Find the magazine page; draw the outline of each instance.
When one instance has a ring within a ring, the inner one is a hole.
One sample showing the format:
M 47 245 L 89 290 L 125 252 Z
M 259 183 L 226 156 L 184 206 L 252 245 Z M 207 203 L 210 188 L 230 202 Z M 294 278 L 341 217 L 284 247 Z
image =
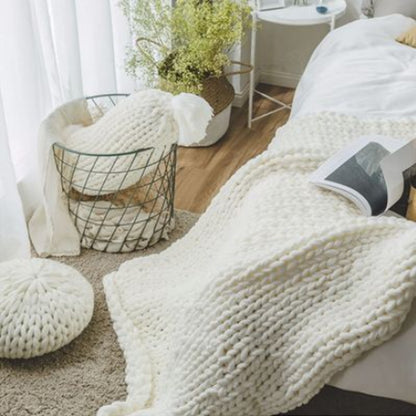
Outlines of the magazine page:
M 414 221 L 416 220 L 416 201 L 415 197 L 416 189 L 416 138 L 393 153 L 387 156 L 379 163 L 382 170 L 388 193 L 387 209 L 390 209 L 397 214 Z
M 339 193 L 348 198 L 357 205 L 365 215 L 379 215 L 386 211 L 388 204 L 388 195 L 387 188 L 380 165 L 381 162 L 384 158 L 403 146 L 404 142 L 400 140 L 383 136 L 362 136 L 350 145 L 329 159 L 311 175 L 310 181 L 316 185 L 331 189 Z

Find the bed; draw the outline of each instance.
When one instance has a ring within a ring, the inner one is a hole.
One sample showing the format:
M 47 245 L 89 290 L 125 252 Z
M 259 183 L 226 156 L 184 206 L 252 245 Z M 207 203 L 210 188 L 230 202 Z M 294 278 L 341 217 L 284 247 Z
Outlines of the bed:
M 394 39 L 416 22 L 412 19 L 397 14 L 374 19 L 359 20 L 342 27 L 331 33 L 324 39 L 314 53 L 297 88 L 291 117 L 294 118 L 307 114 L 325 111 L 333 111 L 365 117 L 397 117 L 416 116 L 416 49 L 397 43 Z
M 400 34 L 415 24 L 413 19 L 397 14 L 369 20 L 359 20 L 336 30 L 327 36 L 313 54 L 296 91 L 291 118 L 298 118 L 309 114 L 328 111 L 344 113 L 365 118 L 374 117 L 391 118 L 416 117 L 416 49 L 397 43 L 394 39 Z M 413 307 L 400 333 L 384 344 L 366 354 L 353 365 L 333 378 L 330 384 L 343 389 L 400 400 L 416 404 L 416 302 L 413 302 Z M 272 145 L 278 146 L 277 140 Z

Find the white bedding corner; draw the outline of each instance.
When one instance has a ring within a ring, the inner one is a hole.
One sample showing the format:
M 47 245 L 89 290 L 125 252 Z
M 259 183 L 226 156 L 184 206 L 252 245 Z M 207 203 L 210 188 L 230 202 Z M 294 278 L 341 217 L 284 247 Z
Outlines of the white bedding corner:
M 307 114 L 325 111 L 331 111 L 366 117 L 376 116 L 381 117 L 403 117 L 416 115 L 416 49 L 400 44 L 394 40 L 398 35 L 416 24 L 413 19 L 396 14 L 379 18 L 358 20 L 342 27 L 329 34 L 321 43 L 312 56 L 297 88 L 291 118 L 298 117 Z

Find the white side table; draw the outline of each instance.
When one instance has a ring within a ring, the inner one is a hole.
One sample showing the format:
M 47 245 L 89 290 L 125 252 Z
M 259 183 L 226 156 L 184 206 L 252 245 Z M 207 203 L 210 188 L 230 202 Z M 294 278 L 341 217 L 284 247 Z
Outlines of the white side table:
M 254 10 L 252 14 L 253 21 L 251 37 L 251 58 L 250 62 L 253 68 L 250 75 L 249 105 L 248 116 L 248 127 L 251 128 L 253 122 L 279 111 L 287 109 L 291 109 L 291 106 L 276 99 L 255 89 L 255 67 L 256 45 L 256 27 L 258 22 L 262 21 L 277 24 L 296 26 L 308 26 L 320 24 L 329 24 L 331 32 L 335 27 L 336 20 L 344 14 L 347 6 L 345 0 L 327 0 L 322 4 L 329 8 L 327 14 L 321 14 L 316 11 L 316 5 L 304 6 L 291 6 L 279 9 L 263 11 Z M 253 118 L 253 104 L 254 92 L 269 100 L 277 104 L 278 108 L 257 117 Z

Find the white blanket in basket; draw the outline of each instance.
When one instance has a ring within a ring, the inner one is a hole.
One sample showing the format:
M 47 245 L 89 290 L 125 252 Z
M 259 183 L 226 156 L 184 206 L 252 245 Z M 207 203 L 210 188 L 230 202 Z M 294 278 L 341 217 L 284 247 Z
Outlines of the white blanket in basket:
M 192 94 L 180 94 L 176 96 L 159 90 L 147 89 L 131 95 L 106 112 L 102 111 L 97 121 L 91 116 L 86 99 L 75 100 L 58 108 L 41 124 L 39 134 L 39 154 L 42 184 L 43 203 L 34 214 L 29 224 L 31 239 L 39 256 L 79 255 L 81 234 L 83 246 L 110 251 L 129 250 L 142 247 L 134 242 L 136 236 L 144 247 L 160 238 L 166 238 L 173 222 L 162 228 L 158 235 L 154 234 L 158 219 L 150 212 L 141 212 L 139 217 L 131 210 L 127 210 L 120 215 L 106 214 L 107 208 L 103 202 L 96 210 L 96 202 L 85 202 L 75 210 L 81 218 L 76 228 L 69 213 L 66 198 L 62 191 L 60 177 L 56 168 L 51 145 L 57 142 L 78 153 L 65 152 L 61 164 L 64 175 L 72 190 L 86 196 L 109 195 L 137 184 L 140 179 L 153 173 L 162 154 L 166 154 L 173 144 L 191 145 L 203 139 L 207 125 L 212 116 L 212 109 L 206 101 Z M 153 148 L 153 152 L 137 152 L 138 149 Z M 104 217 L 109 225 L 101 225 Z M 95 240 L 98 231 L 101 239 Z M 128 236 L 130 243 L 123 244 Z
M 188 234 L 162 253 L 126 262 L 115 272 L 104 278 L 105 292 L 118 337 L 126 359 L 127 401 L 105 406 L 97 413 L 101 416 L 269 416 L 285 412 L 308 401 L 334 374 L 350 364 L 364 352 L 384 342 L 398 331 L 409 310 L 416 288 L 416 228 L 413 222 L 387 216 L 368 218 L 362 216 L 353 204 L 335 193 L 314 187 L 308 183 L 308 175 L 330 156 L 357 136 L 375 133 L 408 139 L 415 137 L 416 121 L 361 121 L 351 117 L 323 114 L 290 122 L 278 131 L 273 147 L 241 168 L 222 189 L 200 220 Z
M 80 255 L 80 237 L 67 209 L 67 201 L 62 191 L 60 177 L 56 168 L 52 148 L 53 143 L 62 140 L 64 130 L 68 125 L 75 124 L 88 125 L 93 123 L 85 100 L 75 100 L 56 109 L 40 126 L 38 141 L 38 156 L 41 175 L 42 197 L 42 205 L 36 210 L 29 223 L 30 238 L 35 249 L 39 256 L 45 257 L 51 255 L 59 256 L 72 255 Z

